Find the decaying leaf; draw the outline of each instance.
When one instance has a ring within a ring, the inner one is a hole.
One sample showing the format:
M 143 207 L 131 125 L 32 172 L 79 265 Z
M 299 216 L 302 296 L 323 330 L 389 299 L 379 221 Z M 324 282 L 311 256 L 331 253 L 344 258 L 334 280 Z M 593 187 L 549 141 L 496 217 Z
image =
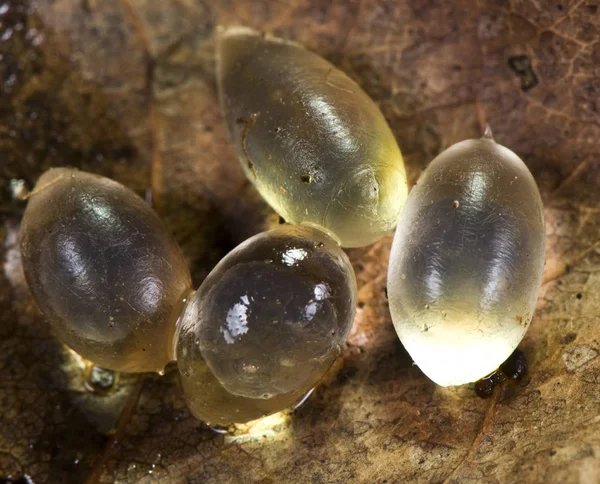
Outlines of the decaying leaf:
M 3 270 L 0 277 L 0 480 L 31 479 L 35 482 L 441 482 L 598 482 L 600 478 L 600 163 L 600 5 L 596 0 L 467 2 L 359 0 L 290 0 L 286 1 L 132 0 L 0 0 L 0 239 Z M 295 412 L 276 415 L 245 433 L 220 436 L 191 417 L 185 406 L 176 370 L 164 376 L 121 375 L 104 394 L 86 391 L 82 362 L 55 340 L 30 296 L 21 271 L 17 239 L 24 204 L 10 197 L 10 179 L 24 179 L 31 186 L 48 166 L 75 166 L 115 178 L 150 199 L 181 244 L 193 270 L 196 285 L 231 247 L 278 220 L 246 181 L 231 148 L 215 94 L 213 40 L 217 24 L 242 24 L 300 41 L 351 74 L 380 105 L 401 145 L 412 183 L 434 155 L 458 140 L 480 136 L 483 124 L 490 123 L 497 141 L 516 151 L 530 167 L 542 191 L 546 209 L 548 255 L 543 288 L 531 328 L 521 347 L 529 360 L 529 374 L 522 383 L 503 385 L 487 401 L 476 397 L 472 386 L 446 389 L 434 386 L 412 363 L 392 329 L 385 293 L 390 237 L 366 249 L 349 251 L 360 285 L 356 322 L 347 349 L 306 404 Z

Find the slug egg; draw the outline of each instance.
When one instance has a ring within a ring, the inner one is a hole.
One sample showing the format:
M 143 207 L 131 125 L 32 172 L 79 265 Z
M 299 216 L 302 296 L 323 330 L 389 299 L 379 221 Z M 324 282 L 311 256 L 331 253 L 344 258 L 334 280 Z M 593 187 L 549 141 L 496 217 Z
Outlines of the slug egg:
M 49 170 L 41 176 L 29 199 L 22 223 L 20 248 L 25 276 L 34 298 L 61 340 L 82 356 L 103 367 L 123 371 L 161 371 L 170 360 L 170 343 L 174 325 L 172 313 L 191 284 L 189 270 L 177 244 L 152 209 L 133 192 L 118 183 L 103 177 L 75 170 L 60 168 Z
M 407 194 L 406 177 L 402 156 L 390 128 L 377 106 L 359 86 L 345 74 L 321 57 L 294 43 L 239 27 L 225 30 L 219 37 L 217 48 L 218 70 L 217 75 L 222 107 L 237 154 L 247 175 L 267 202 L 289 223 L 311 225 L 325 231 L 346 247 L 357 247 L 375 242 L 394 228 L 398 214 Z
M 533 314 L 541 281 L 545 256 L 543 206 L 536 183 L 523 161 L 514 152 L 496 143 L 490 136 L 477 140 L 467 140 L 451 146 L 432 161 L 410 193 L 400 216 L 391 251 L 388 279 L 388 291 L 392 318 L 398 335 L 415 362 L 427 376 L 439 385 L 458 385 L 478 380 L 496 370 L 511 354 L 524 336 Z
M 284 226 L 252 237 L 229 253 L 212 271 L 196 293 L 192 295 L 180 319 L 176 347 L 176 355 L 189 408 L 196 417 L 212 424 L 242 423 L 282 410 L 295 404 L 318 382 L 336 358 L 351 328 L 355 309 L 356 287 L 354 273 L 347 257 L 337 244 L 326 235 L 310 227 Z

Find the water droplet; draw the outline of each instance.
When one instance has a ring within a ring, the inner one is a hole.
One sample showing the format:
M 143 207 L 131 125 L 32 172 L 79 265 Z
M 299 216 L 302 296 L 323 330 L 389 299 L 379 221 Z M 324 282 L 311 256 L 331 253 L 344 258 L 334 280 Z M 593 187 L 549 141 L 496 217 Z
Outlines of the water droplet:
M 118 379 L 118 373 L 112 370 L 105 369 L 92 365 L 90 365 L 85 372 L 85 386 L 88 391 L 95 393 L 106 393 L 117 386 Z
M 29 191 L 25 182 L 23 179 L 12 179 L 10 182 L 10 189 L 11 195 L 14 200 L 25 200 L 29 193 Z
M 38 30 L 34 28 L 32 28 L 28 30 L 25 35 L 26 40 L 27 40 L 31 41 L 34 37 L 35 38 L 38 33 Z
M 0 38 L 1 41 L 8 41 L 11 37 L 13 33 L 13 31 L 11 28 L 7 28 Z
M 486 124 L 486 125 L 483 136 L 482 138 L 494 141 L 493 134 L 491 128 L 489 124 Z
M 44 39 L 44 36 L 41 32 L 40 34 L 33 38 L 32 43 L 36 47 L 40 45 Z
M 11 74 L 7 79 L 5 82 L 5 85 L 7 88 L 11 88 L 15 83 L 16 85 L 17 78 L 16 74 Z M 16 131 L 15 134 L 16 136 Z

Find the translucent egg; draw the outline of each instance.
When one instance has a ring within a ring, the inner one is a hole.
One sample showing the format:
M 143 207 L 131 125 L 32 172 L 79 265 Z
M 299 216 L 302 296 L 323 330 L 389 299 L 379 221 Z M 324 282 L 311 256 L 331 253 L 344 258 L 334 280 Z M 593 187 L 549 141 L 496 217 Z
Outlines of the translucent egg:
M 159 371 L 171 360 L 172 336 L 178 305 L 191 284 L 189 270 L 178 246 L 151 208 L 133 192 L 118 183 L 103 177 L 74 170 L 60 168 L 50 170 L 42 175 L 30 197 L 22 222 L 21 237 L 21 251 L 24 270 L 31 291 L 40 308 L 48 318 L 60 339 L 83 357 L 102 367 L 125 371 Z
M 283 226 L 251 238 L 232 251 L 217 265 L 190 300 L 180 320 L 176 354 L 188 405 L 195 417 L 212 424 L 242 423 L 293 406 L 317 383 L 336 358 L 351 328 L 355 310 L 356 286 L 353 270 L 347 257 L 337 244 L 323 233 L 309 227 Z
M 388 293 L 393 322 L 403 344 L 421 370 L 439 386 L 457 385 L 475 381 L 493 372 L 508 358 L 524 336 L 533 314 L 541 281 L 545 256 L 543 206 L 537 186 L 527 167 L 515 153 L 495 142 L 490 136 L 477 140 L 467 140 L 451 146 L 432 161 L 410 193 L 400 216 L 392 248 L 388 276 Z
M 394 228 L 398 214 L 407 194 L 406 179 L 402 156 L 392 133 L 379 109 L 363 90 L 345 74 L 321 57 L 305 49 L 301 45 L 240 27 L 227 29 L 219 36 L 217 49 L 219 86 L 222 106 L 238 156 L 247 175 L 267 202 L 287 221 L 293 224 L 309 224 L 327 232 L 345 247 L 364 246 L 377 240 Z

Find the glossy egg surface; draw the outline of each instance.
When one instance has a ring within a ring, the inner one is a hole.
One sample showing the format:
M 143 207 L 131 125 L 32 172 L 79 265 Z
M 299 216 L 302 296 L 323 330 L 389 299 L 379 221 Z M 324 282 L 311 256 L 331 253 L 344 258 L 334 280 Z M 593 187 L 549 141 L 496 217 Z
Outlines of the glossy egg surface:
M 195 417 L 213 424 L 242 423 L 287 408 L 300 400 L 320 379 L 336 358 L 351 328 L 355 310 L 356 285 L 353 271 L 347 257 L 337 244 L 326 235 L 310 227 L 283 226 L 251 238 L 229 253 L 215 268 L 192 297 L 181 318 L 176 354 L 188 403 Z
M 402 156 L 390 128 L 377 106 L 359 86 L 345 74 L 321 57 L 307 50 L 300 45 L 244 28 L 229 28 L 219 37 L 217 50 L 218 64 L 218 79 L 222 106 L 236 150 L 246 174 L 269 204 L 287 221 L 293 224 L 310 224 L 328 233 L 346 247 L 362 246 L 374 242 L 393 229 L 407 192 L 405 171 Z
M 191 287 L 189 270 L 178 246 L 155 213 L 146 202 L 121 184 L 100 176 L 70 169 L 59 168 L 50 170 L 42 175 L 30 197 L 22 222 L 21 237 L 21 251 L 24 270 L 32 294 L 60 339 L 83 357 L 102 367 L 125 371 L 161 371 L 170 359 L 170 344 L 174 328 L 173 311 L 183 293 Z
M 516 154 L 489 138 L 460 142 L 450 147 L 433 160 L 410 193 L 400 217 L 392 248 L 388 276 L 388 294 L 393 321 L 401 341 L 416 363 L 427 376 L 440 385 L 457 385 L 478 380 L 495 370 L 507 359 L 522 339 L 532 318 L 541 281 L 545 255 L 543 205 L 537 186 L 527 167 Z

